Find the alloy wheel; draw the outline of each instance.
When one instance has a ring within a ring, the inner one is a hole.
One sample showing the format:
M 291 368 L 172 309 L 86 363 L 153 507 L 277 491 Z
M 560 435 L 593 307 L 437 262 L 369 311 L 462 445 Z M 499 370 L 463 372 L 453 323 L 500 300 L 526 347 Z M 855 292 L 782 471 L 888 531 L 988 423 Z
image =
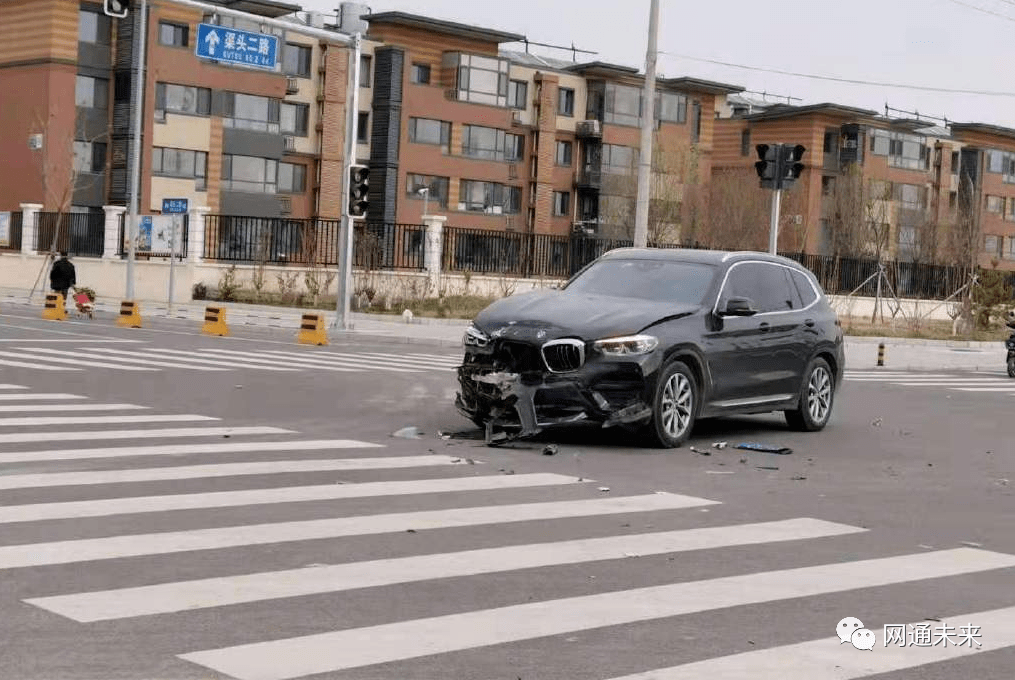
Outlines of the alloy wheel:
M 675 439 L 679 438 L 687 428 L 691 421 L 693 406 L 693 396 L 691 384 L 686 376 L 678 372 L 670 376 L 666 383 L 661 400 L 662 424 L 667 435 Z
M 831 397 L 831 379 L 827 370 L 822 366 L 818 366 L 812 371 L 808 385 L 808 409 L 812 420 L 816 423 L 823 423 L 828 414 Z

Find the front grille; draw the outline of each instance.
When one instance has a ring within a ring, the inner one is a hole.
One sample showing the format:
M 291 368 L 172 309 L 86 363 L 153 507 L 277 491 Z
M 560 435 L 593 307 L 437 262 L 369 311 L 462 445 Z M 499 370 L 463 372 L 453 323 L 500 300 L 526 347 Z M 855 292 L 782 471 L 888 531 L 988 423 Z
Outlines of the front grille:
M 567 372 L 576 370 L 584 364 L 584 344 L 581 340 L 567 339 L 550 341 L 542 346 L 542 353 L 545 364 L 550 371 L 556 373 Z
M 498 340 L 495 344 L 492 358 L 510 372 L 522 373 L 543 371 L 537 348 L 532 345 L 522 342 L 507 340 Z

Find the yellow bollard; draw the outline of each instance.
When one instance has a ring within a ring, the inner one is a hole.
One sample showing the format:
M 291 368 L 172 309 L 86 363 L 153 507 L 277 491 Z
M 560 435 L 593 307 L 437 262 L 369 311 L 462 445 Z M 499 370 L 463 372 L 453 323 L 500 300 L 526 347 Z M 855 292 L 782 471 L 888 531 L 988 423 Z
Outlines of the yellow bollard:
M 885 343 L 879 343 L 878 352 L 877 362 L 877 366 L 882 367 L 884 366 Z
M 323 316 L 318 314 L 303 314 L 298 339 L 298 344 L 328 345 L 328 341 L 325 329 Z
M 202 329 L 202 333 L 221 336 L 229 336 L 228 327 L 226 323 L 226 309 L 221 307 L 217 307 L 207 306 Z
M 45 306 L 42 317 L 44 319 L 61 321 L 66 320 L 67 316 L 64 299 L 62 295 L 58 293 L 48 293 L 46 296 Z
M 118 326 L 126 327 L 141 328 L 142 322 L 138 303 L 131 301 L 123 301 L 121 304 L 120 314 L 116 322 Z

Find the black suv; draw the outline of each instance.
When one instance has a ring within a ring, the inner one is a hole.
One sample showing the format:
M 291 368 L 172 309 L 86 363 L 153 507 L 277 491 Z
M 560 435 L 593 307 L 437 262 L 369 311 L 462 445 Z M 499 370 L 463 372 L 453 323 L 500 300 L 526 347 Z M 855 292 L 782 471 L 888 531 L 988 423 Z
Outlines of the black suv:
M 625 248 L 610 251 L 580 271 L 561 288 L 515 295 L 494 302 L 479 314 L 464 334 L 465 357 L 458 371 L 460 390 L 456 398 L 457 410 L 487 431 L 487 441 L 533 435 L 548 427 L 591 422 L 607 427 L 620 425 L 645 431 L 654 445 L 676 448 L 688 438 L 697 418 L 782 410 L 790 427 L 808 431 L 822 430 L 828 421 L 844 366 L 843 337 L 839 321 L 814 275 L 795 261 L 764 253 Z

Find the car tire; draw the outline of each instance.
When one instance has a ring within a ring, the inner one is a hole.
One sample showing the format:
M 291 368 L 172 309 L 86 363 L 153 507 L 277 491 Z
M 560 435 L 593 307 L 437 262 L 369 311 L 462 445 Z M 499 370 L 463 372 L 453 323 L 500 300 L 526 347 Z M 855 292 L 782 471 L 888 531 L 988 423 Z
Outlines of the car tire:
M 680 361 L 674 361 L 662 367 L 657 381 L 652 406 L 652 416 L 646 427 L 645 433 L 650 444 L 656 447 L 667 448 L 677 448 L 687 441 L 693 429 L 697 415 L 700 391 L 694 374 L 686 364 Z
M 1007 373 L 1010 378 L 1015 378 L 1015 357 L 1007 359 Z
M 828 422 L 832 411 L 835 389 L 833 373 L 826 360 L 816 357 L 811 361 L 806 370 L 800 392 L 799 405 L 797 409 L 784 411 L 788 426 L 796 430 L 811 432 L 822 430 Z

